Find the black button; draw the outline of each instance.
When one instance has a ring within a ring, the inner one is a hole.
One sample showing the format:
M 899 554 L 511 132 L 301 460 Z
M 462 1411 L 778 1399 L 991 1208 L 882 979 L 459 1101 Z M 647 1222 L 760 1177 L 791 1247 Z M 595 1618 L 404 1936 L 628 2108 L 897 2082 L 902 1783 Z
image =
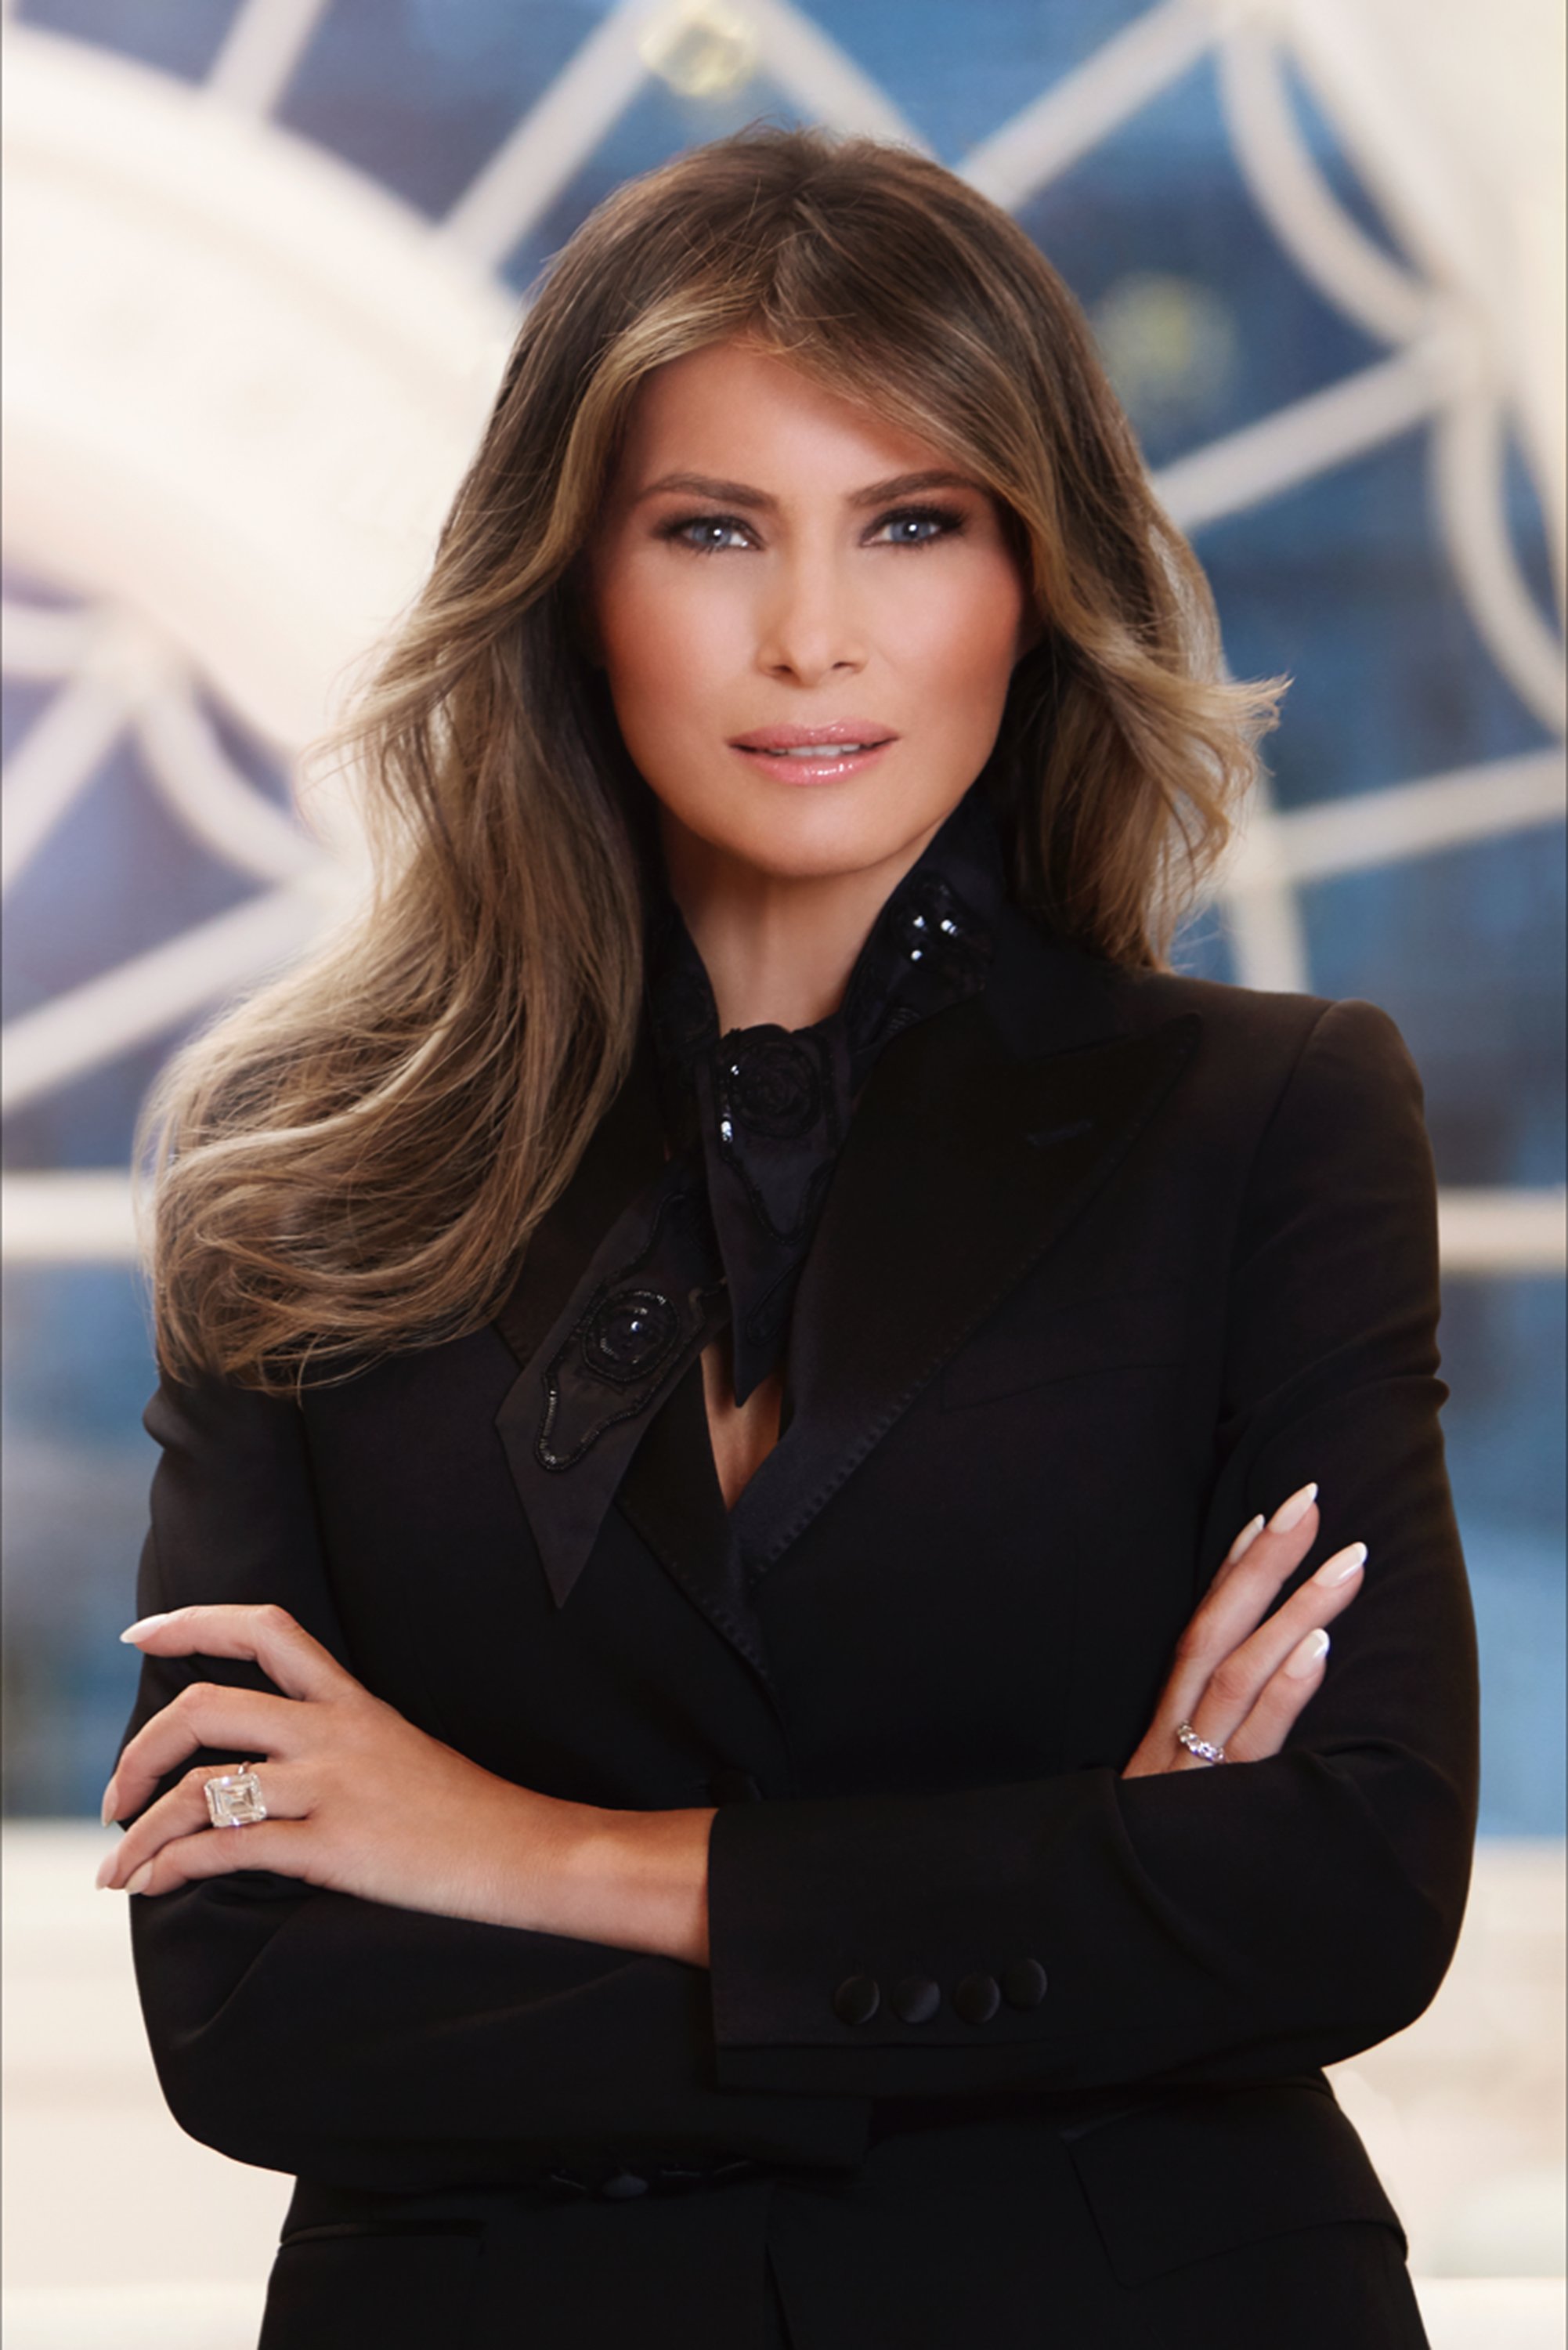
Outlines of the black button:
M 629 2199 L 641 2196 L 649 2191 L 649 2180 L 637 2171 L 624 2168 L 611 2174 L 602 2181 L 598 2190 L 600 2196 L 607 2199 Z
M 869 2021 L 877 2012 L 880 1997 L 879 1987 L 875 1979 L 860 1974 L 844 1980 L 834 1995 L 834 2011 L 842 2022 L 857 2025 Z
M 582 1357 L 587 1369 L 600 1378 L 622 1386 L 639 1381 L 664 1365 L 680 1347 L 682 1331 L 680 1316 L 672 1302 L 659 1291 L 628 1285 L 612 1292 L 593 1312 L 582 1335 Z
M 952 1995 L 953 2007 L 963 2020 L 973 2024 L 983 2024 L 993 2018 L 1001 2005 L 1001 1992 L 996 1980 L 989 1974 L 979 1972 L 965 1977 L 957 1986 Z
M 916 1975 L 900 1980 L 890 1994 L 892 2007 L 901 2021 L 911 2025 L 922 2023 L 936 2014 L 940 2002 L 940 1986 L 933 1981 Z
M 808 1135 L 823 1115 L 824 1089 L 819 1061 L 812 1046 L 784 1029 L 766 1024 L 748 1031 L 732 1032 L 721 1042 L 719 1066 L 724 1109 L 747 1131 L 767 1139 L 794 1140 Z
M 1025 1959 L 1015 1962 L 1004 1970 L 1001 1981 L 1002 1993 L 1008 2004 L 1014 2009 L 1028 2010 L 1038 2006 L 1044 2000 L 1047 1986 L 1047 1976 L 1044 1969 L 1034 1959 Z

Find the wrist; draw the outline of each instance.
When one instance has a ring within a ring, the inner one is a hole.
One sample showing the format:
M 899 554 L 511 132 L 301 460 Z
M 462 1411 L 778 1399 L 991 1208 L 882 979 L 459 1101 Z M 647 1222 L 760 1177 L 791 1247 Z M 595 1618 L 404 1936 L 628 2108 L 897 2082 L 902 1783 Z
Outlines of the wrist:
M 545 1860 L 541 1872 L 540 1907 L 548 1914 L 535 1920 L 537 1929 L 702 1965 L 708 1962 L 707 1854 L 714 1809 L 629 1812 L 547 1799 L 551 1809 L 544 1823 Z

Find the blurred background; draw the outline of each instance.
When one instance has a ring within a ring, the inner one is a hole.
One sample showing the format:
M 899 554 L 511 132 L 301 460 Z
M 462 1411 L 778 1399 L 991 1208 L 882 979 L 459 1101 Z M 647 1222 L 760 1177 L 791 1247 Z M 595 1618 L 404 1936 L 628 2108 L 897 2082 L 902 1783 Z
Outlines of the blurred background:
M 1475 1592 L 1485 1681 L 1481 1863 L 1466 1945 L 1438 2006 L 1411 2033 L 1341 2072 L 1340 2093 L 1402 2197 L 1438 2328 L 1479 2322 L 1489 2344 L 1561 2339 L 1560 1975 L 1563 1827 L 1563 16 L 1559 0 L 22 0 L 5 10 L 5 1835 L 18 2000 L 7 2022 L 15 2313 L 30 2340 L 130 2341 L 138 2291 L 166 2350 L 252 2332 L 281 2185 L 180 2138 L 158 2106 L 132 2012 L 123 1909 L 91 1894 L 97 1806 L 129 1707 L 137 1659 L 114 1638 L 133 1611 L 152 1451 L 139 1414 L 154 1385 L 125 1177 L 136 1107 L 161 1058 L 189 1029 L 306 942 L 358 885 L 353 826 L 327 788 L 296 816 L 296 760 L 419 583 L 530 286 L 590 207 L 626 176 L 758 117 L 857 129 L 929 149 L 1017 214 L 1087 311 L 1168 506 L 1192 536 L 1217 592 L 1231 668 L 1293 678 L 1271 770 L 1218 892 L 1181 936 L 1182 968 L 1262 987 L 1369 997 L 1393 1014 L 1420 1066 L 1441 1187 L 1448 1453 Z M 148 2199 L 214 2210 L 178 2248 L 95 2215 L 93 2246 L 66 2224 L 110 2158 Z

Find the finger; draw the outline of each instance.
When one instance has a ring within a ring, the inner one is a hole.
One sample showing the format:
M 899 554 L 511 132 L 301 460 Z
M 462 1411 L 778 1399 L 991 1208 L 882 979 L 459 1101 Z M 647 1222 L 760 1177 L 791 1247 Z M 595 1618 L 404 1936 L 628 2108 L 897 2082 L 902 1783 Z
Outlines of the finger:
M 130 1817 L 148 1802 L 161 1779 L 199 1749 L 292 1759 L 305 1727 L 300 1702 L 263 1692 L 195 1681 L 188 1686 L 141 1727 L 124 1748 L 104 1796 L 104 1809 L 109 1818 Z
M 1230 1749 L 1232 1740 L 1262 1696 L 1264 1688 L 1307 1635 L 1326 1626 L 1355 1600 L 1363 1585 L 1366 1547 L 1358 1542 L 1334 1555 L 1300 1590 L 1216 1669 L 1191 1719 L 1192 1727 L 1206 1742 Z
M 1320 1491 L 1316 1481 L 1312 1481 L 1286 1498 L 1267 1520 L 1260 1511 L 1239 1531 L 1210 1582 L 1211 1593 L 1246 1555 L 1261 1534 L 1291 1534 L 1302 1523 Z
M 96 1882 L 103 1889 L 122 1889 L 137 1869 L 172 1842 L 200 1832 L 213 1832 L 205 1793 L 205 1782 L 223 1773 L 210 1764 L 197 1766 L 137 1819 L 99 1868 Z M 267 1818 L 305 1819 L 314 1811 L 314 1793 L 302 1768 L 271 1761 L 254 1769 Z M 214 1832 L 226 1835 L 244 1832 L 237 1825 Z M 230 1773 L 239 1772 L 238 1762 L 229 1766 Z M 244 1829 L 263 1823 L 244 1823 Z
M 1179 1638 L 1172 1670 L 1162 1693 L 1155 1720 L 1162 1732 L 1192 1717 L 1216 1669 L 1264 1619 L 1286 1580 L 1308 1552 L 1319 1528 L 1315 1482 L 1290 1496 L 1254 1535 L 1243 1529 L 1225 1565 Z
M 1307 1551 L 1319 1530 L 1320 1516 L 1316 1504 L 1317 1486 L 1314 1482 L 1289 1497 L 1265 1523 L 1242 1529 L 1196 1612 L 1189 1628 L 1191 1648 L 1226 1653 L 1254 1627 Z
M 1265 1685 L 1252 1711 L 1227 1743 L 1228 1759 L 1232 1762 L 1266 1760 L 1281 1752 L 1300 1714 L 1321 1686 L 1325 1674 L 1331 1638 L 1325 1629 L 1316 1628 L 1301 1640 Z
M 1262 1513 L 1258 1513 L 1241 1529 L 1220 1564 L 1210 1586 L 1210 1592 L 1215 1589 L 1246 1554 L 1259 1534 L 1264 1531 L 1266 1522 Z
M 173 1656 L 192 1653 L 254 1660 L 286 1696 L 306 1700 L 328 1698 L 359 1686 L 342 1666 L 282 1607 L 270 1603 L 254 1605 L 195 1604 L 139 1619 L 119 1636 L 151 1655 Z
M 319 1840 L 313 1822 L 269 1819 L 232 1833 L 207 1830 L 167 1843 L 126 1881 L 125 1891 L 154 1896 L 168 1893 L 182 1885 L 248 1869 L 265 1870 L 309 1881 Z

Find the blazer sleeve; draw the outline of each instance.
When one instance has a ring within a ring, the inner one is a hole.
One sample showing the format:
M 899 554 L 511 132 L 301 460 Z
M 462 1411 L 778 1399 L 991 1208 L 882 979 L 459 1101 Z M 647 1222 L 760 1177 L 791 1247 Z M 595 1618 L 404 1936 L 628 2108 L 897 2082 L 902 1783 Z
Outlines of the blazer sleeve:
M 1022 1783 L 908 1797 L 784 1800 L 722 1808 L 714 1823 L 710 1866 L 711 1981 L 721 2081 L 887 2095 L 1021 2085 L 1067 2090 L 1133 2082 L 1229 2081 L 1298 2072 L 1346 2057 L 1408 2024 L 1432 1998 L 1451 1958 L 1466 1897 L 1476 1815 L 1478 1711 L 1473 1623 L 1438 1428 L 1437 1197 L 1418 1076 L 1397 1027 L 1377 1007 L 1355 999 L 1330 1003 L 1312 1025 L 1277 1097 L 1247 1179 L 1231 1272 L 1224 1394 L 1198 1575 L 1206 1584 L 1241 1523 L 1315 1477 L 1324 1523 L 1298 1582 L 1336 1546 L 1360 1536 L 1370 1547 L 1364 1590 L 1334 1626 L 1325 1681 L 1278 1757 L 1245 1765 L 1124 1782 L 1120 1762 Z M 914 1975 L 938 1983 L 941 2006 L 918 2023 L 900 2020 L 897 1985 Z
M 737 2156 L 828 2163 L 854 2160 L 865 2138 L 863 2105 L 725 2092 L 717 2085 L 706 1982 L 701 1969 L 587 1942 L 384 1906 L 258 1870 L 243 1872 L 130 1903 L 136 1975 L 157 2072 L 170 2107 L 186 2132 L 237 2159 L 341 2186 L 410 2191 L 526 2180 L 558 2164 L 608 2168 L 640 2156 L 697 2161 Z M 137 1591 L 141 1614 L 198 1601 L 277 1601 L 352 1670 L 333 1604 L 313 1500 L 301 1415 L 290 1401 L 209 1379 L 161 1385 L 143 1418 L 161 1449 Z M 208 1658 L 146 1659 L 126 1738 L 195 1679 L 270 1689 L 257 1666 Z M 204 1751 L 161 1782 L 161 1794 L 194 1763 L 234 1766 L 236 1756 Z

